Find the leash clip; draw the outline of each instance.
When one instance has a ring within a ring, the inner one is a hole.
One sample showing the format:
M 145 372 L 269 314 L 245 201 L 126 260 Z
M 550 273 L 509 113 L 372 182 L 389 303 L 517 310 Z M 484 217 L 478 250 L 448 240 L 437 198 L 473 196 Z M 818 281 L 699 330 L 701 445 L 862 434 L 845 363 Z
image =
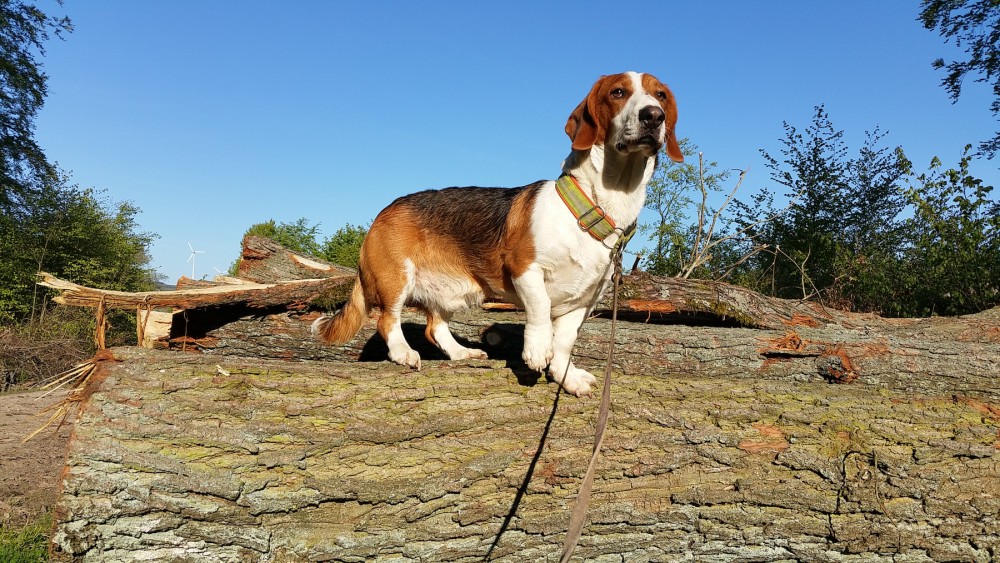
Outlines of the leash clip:
M 628 228 L 625 229 L 615 226 L 611 234 L 618 234 L 619 236 L 613 245 L 609 246 L 606 241 L 607 237 L 600 240 L 601 244 L 606 248 L 611 251 L 611 255 L 613 259 L 617 256 L 619 260 L 624 250 L 625 245 L 629 242 L 636 231 L 637 225 L 636 223 L 632 223 Z

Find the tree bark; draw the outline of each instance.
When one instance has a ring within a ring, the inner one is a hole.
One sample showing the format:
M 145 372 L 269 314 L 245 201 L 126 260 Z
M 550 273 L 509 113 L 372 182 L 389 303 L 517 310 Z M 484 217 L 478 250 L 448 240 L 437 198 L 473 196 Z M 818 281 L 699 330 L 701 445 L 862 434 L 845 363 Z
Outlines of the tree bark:
M 679 319 L 689 322 L 710 322 L 761 328 L 778 328 L 795 325 L 817 326 L 824 325 L 842 318 L 842 312 L 825 308 L 818 303 L 796 300 L 770 298 L 745 288 L 723 282 L 656 276 L 641 272 L 637 272 L 623 276 L 619 299 L 619 310 L 634 314 L 632 318 L 638 320 L 668 320 Z M 611 292 L 609 291 L 598 304 L 598 310 L 608 312 L 611 308 Z
M 347 275 L 352 277 L 355 273 L 354 269 L 324 261 L 314 257 L 301 255 L 289 250 L 272 240 L 258 236 L 248 235 L 243 239 L 241 258 L 238 267 L 238 278 L 263 283 L 269 283 L 288 280 L 321 278 Z
M 597 400 L 566 397 L 520 364 L 521 313 L 472 313 L 453 323 L 457 333 L 489 350 L 493 361 L 426 361 L 420 373 L 384 362 L 384 345 L 369 325 L 347 347 L 320 347 L 304 336 L 311 314 L 282 312 L 207 330 L 201 355 L 124 348 L 113 351 L 124 363 L 107 366 L 78 420 L 57 515 L 54 560 L 117 561 L 151 558 L 200 561 L 439 561 L 531 561 L 556 559 L 592 443 Z M 968 317 L 902 321 L 855 315 L 844 321 L 772 329 L 621 322 L 616 345 L 612 414 L 578 558 L 602 561 L 991 561 L 1000 555 L 1000 393 L 994 381 L 1000 360 L 1000 314 L 995 310 Z M 578 363 L 598 374 L 607 349 L 607 318 L 585 322 L 576 351 Z M 410 317 L 405 327 L 412 345 L 422 340 L 421 318 Z
M 842 321 L 815 326 L 790 323 L 779 329 L 770 329 L 655 322 L 621 322 L 615 342 L 615 369 L 628 375 L 647 374 L 665 376 L 683 374 L 717 378 L 721 381 L 737 378 L 774 379 L 845 383 L 852 382 L 920 394 L 964 393 L 1000 401 L 1000 390 L 996 383 L 1000 361 L 1000 307 L 976 315 L 925 319 L 885 319 L 875 316 L 830 312 Z M 312 339 L 309 329 L 318 312 L 280 312 L 269 315 L 242 318 L 223 324 L 188 324 L 186 338 L 173 340 L 172 346 L 222 356 L 362 362 L 385 361 L 389 350 L 376 331 L 377 312 L 346 346 L 329 346 Z M 461 343 L 486 350 L 491 358 L 503 358 L 516 373 L 531 373 L 519 359 L 523 341 L 524 313 L 505 311 L 476 311 L 456 316 L 449 325 Z M 573 353 L 579 361 L 602 367 L 608 351 L 608 319 L 602 315 L 583 324 Z M 442 360 L 446 357 L 424 337 L 425 317 L 414 311 L 403 312 L 403 331 L 408 342 L 424 358 Z
M 42 271 L 39 285 L 58 290 L 62 293 L 53 299 L 59 304 L 97 308 L 102 306 L 108 309 L 133 309 L 137 307 L 189 309 L 233 306 L 262 310 L 277 308 L 282 309 L 302 309 L 314 303 L 324 300 L 335 302 L 345 300 L 355 279 L 353 274 L 314 279 L 302 279 L 262 284 L 257 283 L 200 285 L 192 288 L 170 291 L 126 292 L 91 288 L 57 278 Z
M 122 363 L 102 362 L 101 375 L 91 378 L 70 450 L 53 540 L 55 561 L 122 561 L 148 559 L 195 561 L 483 561 L 555 560 L 592 446 L 597 400 L 567 397 L 521 362 L 524 314 L 501 304 L 457 316 L 450 324 L 459 340 L 487 351 L 492 360 L 451 362 L 425 340 L 423 315 L 404 312 L 404 335 L 424 359 L 421 373 L 386 363 L 387 349 L 370 320 L 346 346 L 322 346 L 308 334 L 311 321 L 344 300 L 355 276 L 248 238 L 240 272 L 266 283 L 125 295 L 61 284 L 60 302 L 97 307 L 141 307 L 176 307 L 168 333 L 156 345 L 199 354 L 123 348 L 114 351 Z M 1000 308 L 965 317 L 900 320 L 841 312 L 798 301 L 770 299 L 731 285 L 637 274 L 625 278 L 615 351 L 612 415 L 578 557 L 598 561 L 808 561 L 853 562 L 992 561 L 1000 556 Z M 580 330 L 575 363 L 598 374 L 609 351 L 608 301 Z M 323 277 L 329 278 L 276 283 L 284 277 Z

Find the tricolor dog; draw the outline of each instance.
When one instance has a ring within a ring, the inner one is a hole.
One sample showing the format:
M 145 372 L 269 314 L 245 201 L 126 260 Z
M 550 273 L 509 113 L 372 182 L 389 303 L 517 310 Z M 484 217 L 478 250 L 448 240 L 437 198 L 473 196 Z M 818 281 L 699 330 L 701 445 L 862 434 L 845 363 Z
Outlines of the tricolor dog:
M 347 303 L 333 316 L 323 316 L 313 324 L 313 333 L 326 342 L 345 343 L 355 335 L 373 307 L 382 309 L 376 328 L 387 344 L 391 361 L 420 369 L 421 358 L 404 339 L 399 317 L 404 306 L 412 306 L 427 314 L 426 337 L 453 360 L 488 357 L 484 351 L 459 345 L 447 325 L 456 310 L 479 305 L 486 296 L 499 296 L 525 309 L 526 317 L 522 358 L 531 369 L 548 372 L 569 394 L 588 395 L 597 378 L 570 363 L 578 328 L 596 304 L 613 274 L 611 248 L 637 221 L 661 146 L 673 161 L 683 160 L 674 132 L 678 112 L 670 89 L 652 75 L 629 72 L 601 77 L 569 117 L 565 128 L 573 147 L 563 164 L 559 181 L 542 181 L 519 188 L 451 188 L 418 192 L 395 200 L 375 218 L 361 248 L 358 275 Z

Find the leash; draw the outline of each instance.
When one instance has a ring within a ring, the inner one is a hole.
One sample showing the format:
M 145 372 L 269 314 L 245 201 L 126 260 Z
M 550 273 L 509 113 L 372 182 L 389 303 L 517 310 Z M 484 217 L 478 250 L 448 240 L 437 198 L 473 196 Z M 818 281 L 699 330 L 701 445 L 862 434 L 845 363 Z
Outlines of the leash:
M 604 372 L 604 380 L 592 454 L 571 515 L 570 522 L 559 563 L 568 563 L 579 541 L 588 510 L 597 461 L 602 446 L 610 409 L 610 394 L 611 376 L 616 330 L 618 306 L 618 296 L 622 273 L 622 256 L 627 239 L 621 236 L 612 249 L 613 274 L 612 315 L 608 356 Z
M 579 540 L 587 514 L 597 461 L 602 445 L 610 409 L 610 382 L 617 322 L 618 296 L 622 273 L 622 258 L 625 246 L 635 233 L 638 224 L 634 222 L 624 229 L 617 227 L 612 218 L 581 189 L 576 179 L 565 173 L 556 183 L 557 192 L 577 220 L 577 225 L 610 250 L 613 288 L 612 303 L 612 317 L 608 355 L 595 435 L 595 442 L 587 470 L 571 514 L 569 526 L 563 547 L 560 563 L 569 562 Z M 521 498 L 533 474 L 535 465 L 544 447 L 549 428 L 554 417 L 562 387 L 560 383 L 551 415 L 544 431 L 538 448 L 512 506 L 499 531 L 486 555 L 488 561 L 517 510 Z M 619 235 L 613 246 L 607 246 L 606 238 L 615 232 Z M 563 376 L 564 381 L 570 365 L 568 361 Z M 585 321 L 585 317 L 577 329 L 578 335 Z M 596 303 L 599 293 L 594 298 Z

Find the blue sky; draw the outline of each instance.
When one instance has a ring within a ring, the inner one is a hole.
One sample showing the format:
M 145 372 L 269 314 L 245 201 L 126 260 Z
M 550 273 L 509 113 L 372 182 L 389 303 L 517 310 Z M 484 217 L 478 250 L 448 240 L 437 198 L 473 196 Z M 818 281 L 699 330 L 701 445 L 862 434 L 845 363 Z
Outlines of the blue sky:
M 367 225 L 384 205 L 406 192 L 456 185 L 518 186 L 557 175 L 570 146 L 563 129 L 567 117 L 598 76 L 628 70 L 652 73 L 671 86 L 679 105 L 678 136 L 688 138 L 723 168 L 749 168 L 740 199 L 773 184 L 758 149 L 780 155 L 783 121 L 804 129 L 821 103 L 853 152 L 869 129 L 888 130 L 887 144 L 902 146 L 919 171 L 937 154 L 949 166 L 956 165 L 964 145 L 991 137 L 998 123 L 988 110 L 991 95 L 985 84 L 968 82 L 959 104 L 951 104 L 930 61 L 961 53 L 916 22 L 920 2 L 878 1 L 526 2 L 423 2 L 66 0 L 64 6 L 45 0 L 39 5 L 51 14 L 70 16 L 76 29 L 64 41 L 50 40 L 44 62 L 50 93 L 36 123 L 36 139 L 79 186 L 103 189 L 111 201 L 130 200 L 141 208 L 141 228 L 159 235 L 152 248 L 152 265 L 169 281 L 190 274 L 188 240 L 198 249 L 196 277 L 226 270 L 238 255 L 241 235 L 251 224 L 269 219 L 289 222 L 305 216 L 327 235 L 347 223 Z M 973 173 L 991 185 L 1000 185 L 1000 159 L 974 162 Z

